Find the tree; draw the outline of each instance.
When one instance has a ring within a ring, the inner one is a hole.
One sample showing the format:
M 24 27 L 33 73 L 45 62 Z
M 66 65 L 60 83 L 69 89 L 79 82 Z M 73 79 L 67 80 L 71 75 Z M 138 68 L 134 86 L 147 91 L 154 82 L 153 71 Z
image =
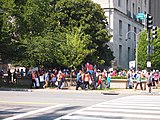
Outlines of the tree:
M 67 33 L 65 33 L 65 38 L 64 38 L 65 40 L 59 45 L 59 49 L 57 51 L 57 55 L 56 57 L 59 63 L 60 64 L 61 64 L 70 68 L 74 68 L 73 67 L 77 68 L 84 60 L 86 56 L 90 53 L 94 51 L 95 50 L 89 50 L 87 49 L 87 45 L 88 45 L 90 41 L 88 40 L 88 36 L 83 33 L 82 34 L 81 28 L 77 28 L 75 26 L 72 30 Z
M 152 44 L 153 47 L 154 45 L 154 51 L 151 55 L 151 61 L 153 70 L 154 69 L 159 69 L 160 71 L 160 28 L 158 28 L 157 33 L 157 39 L 152 40 L 151 44 Z
M 143 69 L 147 68 L 146 67 L 147 59 L 147 44 L 148 46 L 147 41 L 147 33 L 148 32 L 144 31 L 142 32 L 141 32 L 138 43 L 138 68 Z
M 3 61 L 5 59 L 11 60 L 14 55 L 14 49 L 16 44 L 17 44 L 15 40 L 13 39 L 14 37 L 14 32 L 15 28 L 14 23 L 14 17 L 12 17 L 12 15 L 14 11 L 15 3 L 14 5 L 14 0 L 11 0 L 6 2 L 5 0 L 1 0 L 0 3 L 0 53 Z
M 88 44 L 87 48 L 90 49 L 95 49 L 95 51 L 90 54 L 89 53 L 85 60 L 85 61 L 89 61 L 93 63 L 95 63 L 109 65 L 111 60 L 114 59 L 113 54 L 110 49 L 106 43 L 109 42 L 111 36 L 108 35 L 108 31 L 106 28 L 107 19 L 105 15 L 104 16 L 104 11 L 100 6 L 100 5 L 94 3 L 90 0 L 59 0 L 56 4 L 55 6 L 56 10 L 56 18 L 58 22 L 59 20 L 59 24 L 61 27 L 61 31 L 65 31 L 67 29 L 72 29 L 73 27 L 77 27 L 82 26 L 82 30 L 85 34 L 89 36 L 90 44 Z M 101 61 L 103 62 L 98 62 Z
M 2 0 L 0 7 L 3 11 L 1 15 L 2 19 L 0 17 L 1 29 L 2 34 L 1 39 L 10 50 L 6 49 L 4 51 L 6 52 L 2 55 L 6 55 L 6 59 L 10 57 L 15 64 L 17 62 L 26 65 L 44 64 L 46 62 L 53 62 L 53 59 L 60 64 L 66 65 L 67 67 L 72 66 L 78 66 L 78 64 L 85 63 L 83 62 L 88 61 L 100 64 L 105 64 L 109 65 L 110 61 L 114 58 L 112 53 L 110 49 L 106 43 L 109 41 L 111 36 L 108 35 L 108 31 L 106 27 L 107 20 L 104 14 L 104 12 L 100 5 L 94 3 L 90 0 L 33 0 L 22 0 L 24 1 L 14 0 L 9 1 Z M 13 19 L 8 25 L 9 18 Z M 70 64 L 73 63 L 73 65 Z
M 148 46 L 147 35 L 147 31 L 143 31 L 140 35 L 138 46 L 138 68 L 143 69 L 145 69 L 147 66 L 148 52 L 148 48 L 147 50 Z M 151 44 L 151 46 L 154 46 L 154 51 L 155 52 L 151 53 L 151 63 L 152 69 L 160 69 L 160 40 L 159 42 L 160 36 L 159 37 L 160 31 L 160 30 L 158 27 L 157 35 L 158 33 L 158 38 L 156 39 L 150 40 Z

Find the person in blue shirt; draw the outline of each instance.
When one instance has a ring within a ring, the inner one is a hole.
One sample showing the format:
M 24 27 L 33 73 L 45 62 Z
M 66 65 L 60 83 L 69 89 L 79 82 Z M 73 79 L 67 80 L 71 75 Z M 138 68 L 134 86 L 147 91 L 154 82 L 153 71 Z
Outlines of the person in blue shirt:
M 138 70 L 136 77 L 136 81 L 137 83 L 135 87 L 135 91 L 137 88 L 138 84 L 140 84 L 141 91 L 142 89 L 143 91 L 142 82 L 141 74 Z
M 83 85 L 82 76 L 82 70 L 79 70 L 78 74 L 77 72 L 76 83 L 77 83 L 76 85 L 76 89 L 77 91 L 80 86 L 82 88 L 80 89 L 84 89 Z

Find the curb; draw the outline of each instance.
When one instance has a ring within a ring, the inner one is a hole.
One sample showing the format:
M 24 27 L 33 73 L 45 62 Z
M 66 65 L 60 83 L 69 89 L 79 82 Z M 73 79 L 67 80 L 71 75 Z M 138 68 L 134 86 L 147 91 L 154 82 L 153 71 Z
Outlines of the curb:
M 124 94 L 131 95 L 160 95 L 160 92 L 156 91 L 154 91 L 151 93 L 149 93 L 145 91 L 141 92 L 143 91 L 139 92 L 137 92 L 129 91 L 131 92 L 127 91 L 78 91 L 81 92 L 94 92 L 99 93 L 105 95 L 126 95 Z M 0 88 L 0 91 L 18 91 L 27 92 L 42 91 L 52 91 L 53 90 L 54 92 L 55 89 L 30 89 L 16 88 Z M 75 90 L 69 89 L 65 90 L 65 89 L 61 91 L 71 91 L 76 92 L 74 91 L 78 92 Z
M 119 93 L 115 92 L 110 93 L 112 92 L 105 92 L 100 94 L 107 95 L 119 95 Z
M 21 91 L 28 92 L 32 92 L 32 90 L 31 89 L 27 89 L 15 88 L 0 88 L 0 91 Z

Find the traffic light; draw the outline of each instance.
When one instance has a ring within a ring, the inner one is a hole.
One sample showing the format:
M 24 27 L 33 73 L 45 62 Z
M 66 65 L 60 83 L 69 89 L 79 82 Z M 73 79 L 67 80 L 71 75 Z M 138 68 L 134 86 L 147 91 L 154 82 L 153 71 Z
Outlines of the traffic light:
M 147 14 L 147 30 L 151 30 L 152 29 L 153 17 L 151 15 Z
M 153 26 L 152 29 L 152 39 L 156 39 L 157 37 L 157 26 Z

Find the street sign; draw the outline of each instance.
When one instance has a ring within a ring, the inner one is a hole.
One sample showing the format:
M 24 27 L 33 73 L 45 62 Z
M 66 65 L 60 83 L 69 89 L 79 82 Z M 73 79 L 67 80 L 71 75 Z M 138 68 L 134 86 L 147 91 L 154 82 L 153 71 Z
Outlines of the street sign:
M 136 64 L 136 62 L 134 61 L 130 61 L 129 64 L 129 68 L 135 68 Z
M 147 61 L 147 67 L 151 67 L 151 61 Z
M 145 18 L 145 14 L 143 13 L 138 13 L 136 16 L 137 19 L 139 19 L 143 20 Z

